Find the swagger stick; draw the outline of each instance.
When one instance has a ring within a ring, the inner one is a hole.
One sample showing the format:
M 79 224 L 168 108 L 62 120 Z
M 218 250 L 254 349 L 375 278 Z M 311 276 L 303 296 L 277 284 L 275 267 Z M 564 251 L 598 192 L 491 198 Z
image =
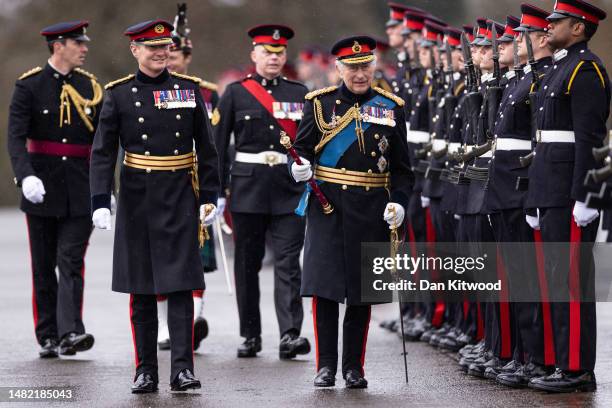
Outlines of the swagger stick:
M 327 199 L 321 191 L 319 187 L 314 178 L 308 180 L 309 186 L 315 194 L 321 205 L 324 213 L 327 215 L 333 213 L 333 208 Z M 283 131 L 280 132 L 281 135 L 280 142 L 287 150 L 293 159 L 298 165 L 302 164 L 301 160 L 299 156 L 293 147 L 291 141 L 290 137 Z
M 230 274 L 228 264 L 223 237 L 223 233 L 220 218 L 222 214 L 215 218 L 214 224 L 216 229 L 216 235 L 218 236 L 220 252 L 221 252 L 221 256 L 223 268 L 229 295 L 233 295 L 233 292 Z
M 402 337 L 403 355 L 404 364 L 405 372 L 405 379 L 407 385 L 409 381 L 408 377 L 407 356 L 406 347 L 404 339 L 404 327 L 401 304 L 401 294 L 398 290 L 398 300 L 399 312 L 400 328 Z M 392 227 L 390 235 L 391 257 L 393 259 L 395 258 L 400 242 L 397 229 L 399 227 L 394 223 Z M 393 268 L 391 269 L 391 273 L 396 282 L 399 282 L 399 275 L 394 264 Z M 395 208 L 391 208 L 390 210 L 395 220 L 396 213 Z

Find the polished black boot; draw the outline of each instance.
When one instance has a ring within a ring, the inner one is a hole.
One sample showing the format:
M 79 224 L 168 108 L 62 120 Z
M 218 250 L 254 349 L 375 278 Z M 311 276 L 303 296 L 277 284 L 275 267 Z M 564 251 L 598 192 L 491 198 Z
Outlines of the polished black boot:
M 349 369 L 344 375 L 345 382 L 346 388 L 357 389 L 363 388 L 367 388 L 368 383 L 361 373 L 361 372 L 355 369 Z
M 497 376 L 496 381 L 501 384 L 507 386 L 514 388 L 523 388 L 528 386 L 529 382 L 532 378 L 543 377 L 552 374 L 553 370 L 541 365 L 532 363 L 531 362 L 514 371 L 516 372 L 502 372 Z
M 131 388 L 131 392 L 135 394 L 140 394 L 156 392 L 158 389 L 158 383 L 151 374 L 145 373 L 141 373 L 136 379 L 133 384 Z
M 194 323 L 194 344 L 193 349 L 196 350 L 198 349 L 201 342 L 204 339 L 208 336 L 209 329 L 207 321 L 203 317 L 198 317 Z M 161 345 L 160 348 L 161 350 Z
M 533 389 L 550 392 L 561 393 L 566 393 L 579 391 L 584 392 L 591 392 L 597 389 L 595 374 L 591 371 L 573 372 L 568 372 L 557 368 L 553 374 L 543 377 L 538 377 L 531 379 L 528 386 Z
M 308 339 L 299 336 L 293 333 L 285 333 L 281 339 L 279 347 L 279 357 L 281 360 L 294 358 L 298 355 L 308 354 L 311 349 Z
M 58 357 L 58 343 L 56 339 L 48 338 L 44 340 L 44 342 L 39 351 L 39 358 L 54 358 Z
M 261 337 L 261 336 L 248 338 L 238 347 L 237 352 L 237 357 L 242 358 L 256 357 L 256 353 L 262 351 L 262 346 Z
M 500 359 L 496 357 L 488 361 L 484 366 L 485 369 L 484 374 L 484 378 L 492 380 L 496 380 L 497 376 L 501 373 L 505 366 L 512 362 L 511 361 Z
M 94 339 L 93 335 L 85 333 L 83 334 L 69 333 L 62 338 L 59 345 L 59 355 L 74 355 L 78 352 L 82 352 L 91 349 L 94 343 Z
M 329 367 L 323 367 L 318 370 L 317 374 L 314 380 L 314 387 L 331 387 L 335 385 L 335 370 Z
M 186 391 L 190 389 L 197 389 L 201 388 L 201 384 L 199 380 L 193 374 L 190 369 L 183 369 L 175 378 L 170 385 L 171 385 L 171 391 Z

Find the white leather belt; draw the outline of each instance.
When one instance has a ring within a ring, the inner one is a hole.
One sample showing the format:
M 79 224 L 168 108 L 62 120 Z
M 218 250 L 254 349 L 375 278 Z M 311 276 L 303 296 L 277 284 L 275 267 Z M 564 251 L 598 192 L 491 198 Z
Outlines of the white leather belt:
M 443 150 L 446 148 L 447 144 L 447 143 L 445 140 L 441 139 L 433 139 L 431 140 L 432 144 L 432 149 L 434 152 L 438 152 Z
M 411 143 L 428 143 L 430 140 L 430 135 L 429 133 L 424 131 L 420 131 L 408 130 L 407 133 L 407 141 Z
M 454 153 L 458 152 L 459 148 L 461 147 L 461 143 L 457 142 L 452 142 L 448 144 L 448 152 L 450 153 Z
M 492 149 L 489 150 L 483 154 L 478 157 L 482 158 L 491 158 L 493 153 Z
M 575 135 L 573 131 L 549 130 L 537 130 L 537 141 L 540 143 L 575 143 Z
M 271 166 L 282 164 L 287 164 L 287 156 L 281 153 L 274 151 L 266 151 L 257 153 L 236 152 L 235 161 L 244 163 L 261 164 L 265 164 Z
M 531 150 L 531 141 L 522 139 L 512 138 L 497 138 L 495 144 L 495 149 L 504 151 L 523 150 Z

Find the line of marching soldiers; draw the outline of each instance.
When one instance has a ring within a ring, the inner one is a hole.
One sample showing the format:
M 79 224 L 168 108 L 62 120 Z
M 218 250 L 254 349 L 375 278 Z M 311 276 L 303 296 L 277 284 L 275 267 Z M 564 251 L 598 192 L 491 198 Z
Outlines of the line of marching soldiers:
M 420 9 L 389 2 L 391 19 L 386 23 L 390 45 L 398 51 L 398 75 L 392 82 L 395 92 L 406 100 L 407 140 L 416 181 L 407 211 L 409 239 L 419 242 L 467 242 L 477 247 L 486 242 L 508 243 L 533 242 L 535 246 L 553 242 L 582 243 L 580 252 L 570 260 L 544 245 L 541 271 L 536 270 L 536 258 L 511 263 L 512 252 L 499 246 L 511 293 L 523 291 L 520 274 L 539 274 L 540 302 L 467 302 L 407 303 L 403 305 L 404 341 L 424 341 L 433 346 L 456 352 L 460 367 L 470 375 L 489 379 L 509 387 L 526 387 L 553 392 L 588 391 L 595 389 L 596 324 L 594 299 L 581 302 L 575 296 L 571 302 L 546 302 L 546 288 L 564 277 L 563 289 L 575 295 L 594 285 L 591 250 L 600 223 L 599 210 L 610 207 L 609 173 L 610 149 L 602 146 L 605 138 L 610 98 L 609 80 L 601 61 L 587 46 L 607 13 L 581 0 L 557 0 L 551 13 L 529 4 L 520 5 L 521 18 L 508 15 L 504 25 L 483 17 L 459 30 Z M 384 321 L 381 326 L 401 335 L 399 321 Z M 603 229 L 610 230 L 610 215 L 604 217 Z M 596 171 L 605 157 L 606 166 Z

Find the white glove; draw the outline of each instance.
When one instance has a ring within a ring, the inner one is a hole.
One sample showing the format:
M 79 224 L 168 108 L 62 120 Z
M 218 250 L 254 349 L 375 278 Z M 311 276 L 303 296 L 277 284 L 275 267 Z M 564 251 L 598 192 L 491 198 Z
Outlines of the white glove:
M 586 206 L 585 202 L 576 201 L 573 209 L 573 213 L 574 219 L 577 225 L 581 227 L 585 227 L 592 222 L 599 216 L 599 212 L 597 209 L 593 209 Z
M 300 165 L 295 162 L 292 163 L 291 167 L 291 171 L 294 179 L 298 182 L 306 181 L 310 179 L 313 175 L 310 163 L 307 159 L 300 157 L 302 164 Z
M 44 196 L 46 193 L 43 183 L 38 177 L 32 175 L 25 177 L 22 181 L 22 192 L 25 198 L 29 201 L 35 204 L 43 203 L 44 199 Z
M 539 209 L 537 209 L 537 214 L 536 216 L 526 215 L 525 218 L 526 221 L 532 229 L 536 230 L 540 230 L 539 215 Z
M 405 214 L 404 208 L 400 205 L 396 203 L 390 202 L 386 206 L 384 212 L 383 217 L 385 221 L 389 224 L 389 228 L 391 229 L 400 227 L 403 221 Z M 396 209 L 393 213 L 392 209 Z
M 219 197 L 217 201 L 217 214 L 222 216 L 224 212 L 226 204 L 226 198 L 222 197 Z
M 93 224 L 96 228 L 104 230 L 112 230 L 111 221 L 111 213 L 110 209 L 106 208 L 99 208 L 93 212 L 92 219 Z
M 421 206 L 422 208 L 426 208 L 430 206 L 430 198 L 425 196 L 421 195 Z
M 200 219 L 205 226 L 208 226 L 212 224 L 217 213 L 217 210 L 215 205 L 211 204 L 204 204 L 200 206 Z M 207 206 L 211 206 L 211 209 L 207 215 L 205 209 Z
M 110 201 L 111 209 L 110 207 L 111 214 L 115 214 L 116 212 L 117 207 L 117 203 L 116 198 L 114 194 L 111 194 L 111 198 Z

